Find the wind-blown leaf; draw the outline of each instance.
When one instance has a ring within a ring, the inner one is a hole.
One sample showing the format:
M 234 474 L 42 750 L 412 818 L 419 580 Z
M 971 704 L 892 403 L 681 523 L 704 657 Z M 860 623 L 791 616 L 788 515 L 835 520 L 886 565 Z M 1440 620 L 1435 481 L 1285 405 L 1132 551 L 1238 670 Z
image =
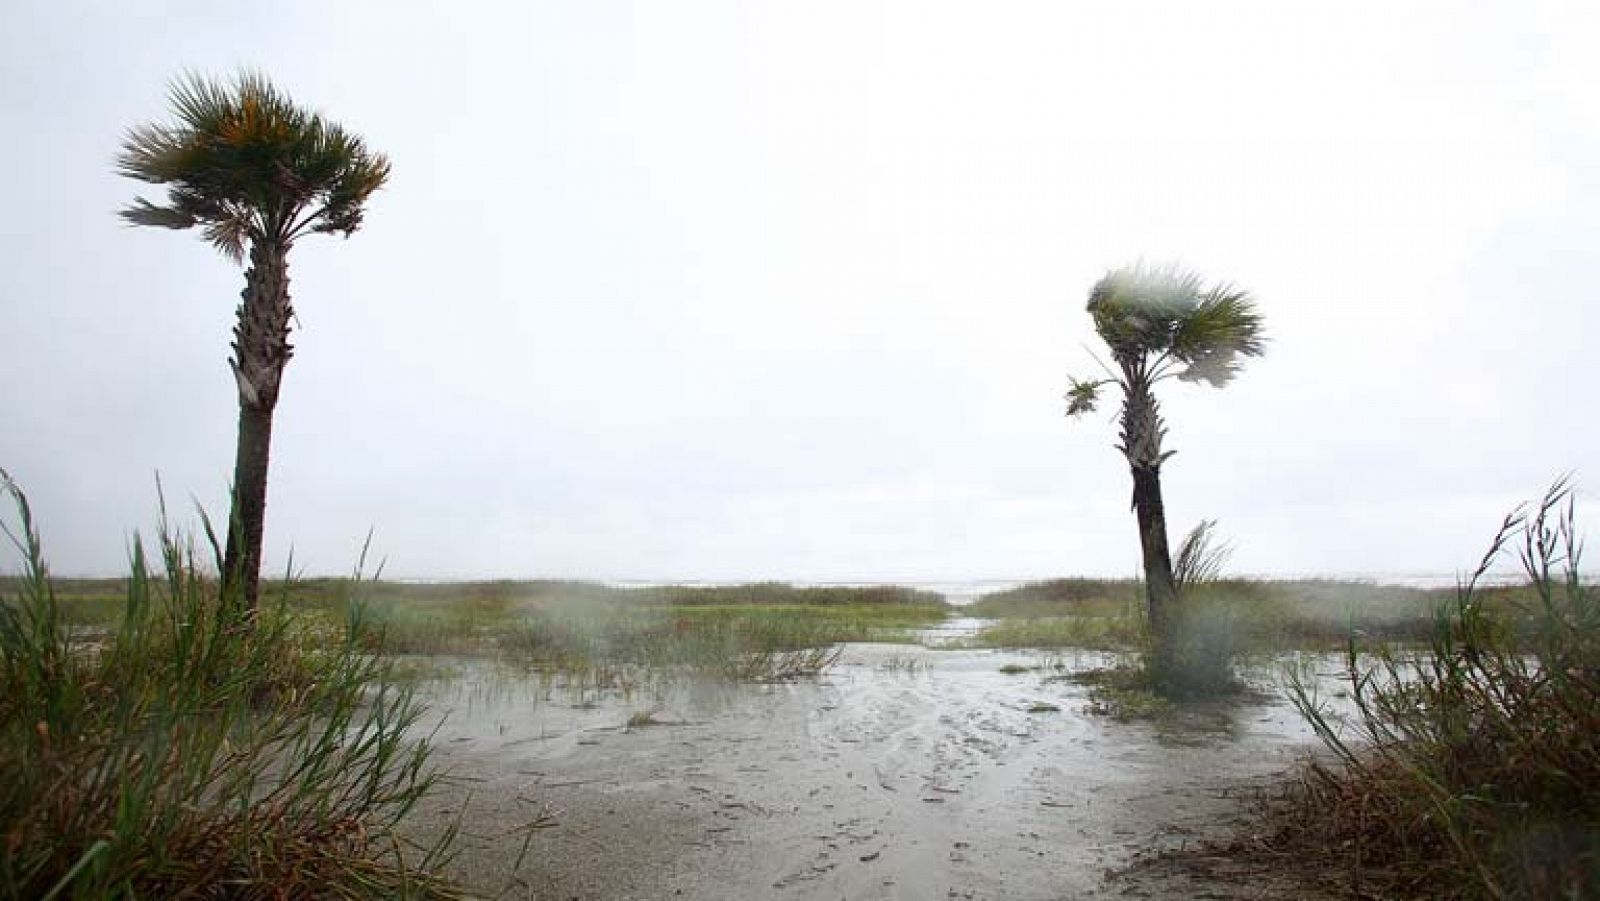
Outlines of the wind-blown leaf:
M 187 229 L 196 223 L 195 217 L 178 209 L 155 205 L 142 198 L 137 198 L 133 204 L 120 212 L 121 216 L 132 224 L 177 229 Z
M 1215 379 L 1216 373 L 1224 373 L 1223 381 L 1230 377 L 1240 357 L 1254 357 L 1263 354 L 1265 344 L 1260 317 L 1248 293 L 1220 285 L 1202 297 L 1197 305 L 1179 320 L 1173 335 L 1171 350 L 1174 358 L 1189 365 L 1189 372 L 1179 376 L 1191 380 L 1204 380 L 1219 384 Z
M 1102 381 L 1081 381 L 1072 377 L 1070 386 L 1065 398 L 1069 401 L 1066 413 L 1067 417 L 1074 417 L 1093 412 L 1097 405 L 1099 398 L 1099 390 L 1106 383 Z
M 1181 542 L 1173 566 L 1174 582 L 1180 591 L 1218 579 L 1232 552 L 1231 546 L 1218 540 L 1215 532 L 1216 520 L 1206 519 L 1197 524 Z

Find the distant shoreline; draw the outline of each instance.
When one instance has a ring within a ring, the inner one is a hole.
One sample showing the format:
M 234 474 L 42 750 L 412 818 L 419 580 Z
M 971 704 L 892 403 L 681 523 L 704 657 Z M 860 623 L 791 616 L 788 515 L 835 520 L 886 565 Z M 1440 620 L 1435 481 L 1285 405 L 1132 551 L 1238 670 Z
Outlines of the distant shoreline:
M 405 584 L 434 585 L 480 582 L 590 582 L 618 588 L 687 587 L 720 587 L 768 583 L 784 584 L 799 587 L 900 587 L 959 597 L 974 597 L 1007 590 L 1024 585 L 1061 580 L 1081 579 L 1102 582 L 1133 582 L 1131 576 L 1063 575 L 1032 578 L 928 579 L 836 579 L 822 580 L 775 578 L 708 579 L 596 578 L 589 577 L 429 578 L 392 578 L 384 580 Z M 1329 572 L 1325 573 L 1239 573 L 1226 575 L 1223 579 L 1256 582 L 1339 582 L 1425 589 L 1452 589 L 1467 577 L 1465 573 Z M 1487 586 L 1515 585 L 1527 580 L 1526 573 L 1508 570 L 1488 573 L 1480 582 Z M 1584 582 L 1600 581 L 1600 573 L 1584 573 Z

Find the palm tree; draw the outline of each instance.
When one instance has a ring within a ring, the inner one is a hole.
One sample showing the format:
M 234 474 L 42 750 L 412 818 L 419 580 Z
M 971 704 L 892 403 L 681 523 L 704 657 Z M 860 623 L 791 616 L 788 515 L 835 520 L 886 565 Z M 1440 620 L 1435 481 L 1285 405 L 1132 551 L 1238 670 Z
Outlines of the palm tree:
M 169 91 L 175 122 L 137 127 L 128 131 L 116 162 L 119 174 L 167 188 L 165 205 L 139 198 L 120 215 L 132 224 L 177 229 L 200 228 L 203 237 L 236 264 L 249 257 L 229 362 L 236 381 L 239 412 L 232 506 L 222 577 L 226 596 L 242 602 L 245 614 L 253 614 L 257 603 L 272 422 L 284 369 L 294 350 L 288 340 L 294 314 L 289 295 L 287 255 L 299 237 L 315 233 L 353 234 L 362 224 L 365 202 L 389 178 L 390 162 L 335 123 L 296 105 L 259 73 L 245 71 L 228 84 L 191 73 L 175 81 Z
M 1163 449 L 1166 429 L 1154 391 L 1156 384 L 1171 377 L 1223 386 L 1239 371 L 1243 357 L 1261 356 L 1265 344 L 1261 320 L 1249 295 L 1224 284 L 1206 288 L 1199 276 L 1174 265 L 1150 266 L 1140 263 L 1110 271 L 1091 288 L 1087 308 L 1096 330 L 1111 351 L 1111 365 L 1102 364 L 1107 377 L 1089 380 L 1071 379 L 1067 413 L 1072 418 L 1095 410 L 1101 388 L 1115 384 L 1122 391 L 1120 449 L 1131 468 L 1133 483 L 1132 503 L 1140 534 L 1148 616 L 1155 645 L 1156 672 L 1173 663 L 1174 631 L 1173 612 L 1178 597 L 1169 550 L 1160 476 L 1161 466 L 1175 452 Z

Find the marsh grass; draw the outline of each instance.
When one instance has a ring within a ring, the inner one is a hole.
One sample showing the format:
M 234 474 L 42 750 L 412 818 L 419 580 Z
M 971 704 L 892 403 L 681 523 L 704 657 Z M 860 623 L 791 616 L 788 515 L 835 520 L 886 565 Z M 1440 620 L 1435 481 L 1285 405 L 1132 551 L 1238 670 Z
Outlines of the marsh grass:
M 1450 602 L 1439 606 L 1425 647 L 1348 646 L 1345 679 L 1356 713 L 1346 725 L 1324 710 L 1311 679 L 1290 678 L 1293 700 L 1334 755 L 1334 764 L 1311 766 L 1277 840 L 1287 848 L 1329 847 L 1347 850 L 1353 879 L 1380 893 L 1473 898 L 1600 898 L 1600 601 L 1579 576 L 1580 541 L 1575 533 L 1571 492 L 1560 481 L 1536 504 L 1508 515 L 1476 571 Z M 1513 547 L 1528 577 L 1527 604 L 1492 606 L 1477 585 L 1493 564 Z
M 742 585 L 621 587 L 570 581 L 505 581 L 429 584 L 378 581 L 361 583 L 363 598 L 355 641 L 363 651 L 395 658 L 394 674 L 419 678 L 436 669 L 423 658 L 486 657 L 550 676 L 553 683 L 587 691 L 624 690 L 659 679 L 664 673 L 685 671 L 740 681 L 781 681 L 820 673 L 837 661 L 840 643 L 858 641 L 914 643 L 919 631 L 945 620 L 951 608 L 937 594 L 890 586 L 794 586 L 778 583 Z M 280 599 L 285 618 L 295 630 L 339 631 L 350 618 L 351 581 L 339 579 L 297 580 L 290 592 L 282 582 L 263 582 L 264 592 Z M 113 584 L 108 580 L 75 580 L 58 592 L 58 607 L 88 635 L 114 629 L 122 614 L 104 601 Z
M 919 656 L 900 654 L 892 654 L 881 661 L 874 667 L 877 671 L 887 673 L 910 676 L 915 675 L 925 675 L 931 672 L 932 664 L 930 660 Z
M 407 849 L 393 830 L 433 782 L 427 744 L 406 738 L 420 712 L 407 691 L 389 684 L 387 663 L 360 652 L 358 615 L 331 638 L 287 615 L 282 602 L 248 625 L 197 567 L 193 546 L 161 524 L 159 567 L 153 569 L 136 537 L 116 625 L 103 636 L 87 637 L 62 610 L 24 494 L 1 472 L 4 492 L 17 509 L 18 529 L 5 529 L 24 561 L 0 603 L 0 897 L 52 899 L 161 898 L 447 897 L 452 892 L 431 873 L 448 857 L 450 832 L 430 849 Z
M 949 612 L 943 601 L 925 593 L 885 588 L 798 588 L 776 585 L 618 589 L 586 583 L 492 583 L 487 586 L 465 585 L 455 601 L 437 585 L 422 593 L 407 585 L 390 594 L 380 590 L 372 603 L 362 642 L 373 652 L 419 655 L 463 654 L 494 657 L 526 669 L 570 676 L 578 681 L 597 682 L 642 678 L 637 670 L 684 671 L 717 675 L 736 681 L 780 681 L 820 673 L 837 661 L 840 643 L 856 641 L 911 642 L 916 630 L 941 622 Z M 319 612 L 324 616 L 337 605 L 329 602 Z
M 1190 587 L 1190 606 L 1232 618 L 1242 650 L 1341 648 L 1354 630 L 1382 640 L 1424 641 L 1432 630 L 1434 609 L 1452 592 L 1351 581 L 1325 580 L 1267 580 L 1220 578 Z M 1029 620 L 1058 620 L 1063 624 L 1038 626 L 1036 633 L 1043 646 L 1072 646 L 1079 641 L 1124 643 L 1142 628 L 1141 584 L 1132 580 L 1069 579 L 1029 584 L 985 597 L 966 608 L 971 615 L 1000 619 L 1008 631 L 996 631 L 990 639 L 998 646 L 1024 646 L 1010 642 L 1026 639 Z M 1479 589 L 1489 606 L 1510 606 L 1529 598 L 1525 589 L 1510 586 Z
M 501 646 L 515 661 L 527 667 L 547 671 L 560 671 L 587 666 L 606 666 L 620 669 L 639 668 L 655 673 L 686 671 L 701 675 L 715 675 L 737 683 L 781 681 L 818 674 L 836 663 L 849 628 L 832 617 L 807 608 L 750 608 L 742 607 L 680 607 L 667 612 L 650 608 L 616 607 L 525 620 L 514 640 Z
M 1160 652 L 1146 620 L 1139 582 L 1097 583 L 1090 580 L 1064 580 L 1021 587 L 998 596 L 985 608 L 990 612 L 1019 611 L 1023 616 L 1004 620 L 979 632 L 977 643 L 996 647 L 1075 648 L 1138 654 L 1138 664 L 1111 670 L 1097 687 L 1102 693 L 1144 691 L 1168 699 L 1201 699 L 1236 694 L 1246 686 L 1234 674 L 1234 665 L 1243 654 L 1249 634 L 1262 632 L 1261 625 L 1281 620 L 1264 604 L 1241 601 L 1236 584 L 1225 584 L 1219 576 L 1231 549 L 1216 539 L 1213 520 L 1198 524 L 1181 542 L 1175 562 L 1172 634 L 1162 644 Z M 1119 710 L 1143 709 L 1150 706 L 1115 698 L 1101 707 Z
M 1137 611 L 1142 601 L 1143 593 L 1142 583 L 1132 579 L 1115 580 L 1109 579 L 1070 578 L 1033 582 L 983 596 L 963 609 L 968 615 L 987 618 L 1105 617 L 1121 617 Z
M 781 680 L 820 672 L 837 660 L 839 643 L 852 641 L 913 642 L 916 630 L 942 622 L 950 609 L 939 595 L 889 586 L 838 586 L 798 587 L 774 582 L 748 585 L 617 587 L 585 582 L 507 581 L 442 584 L 372 583 L 359 641 L 370 652 L 392 655 L 462 655 L 492 657 L 531 670 L 572 677 L 573 682 L 598 683 L 640 678 L 639 668 L 691 670 L 748 682 Z M 314 580 L 290 602 L 292 610 L 308 619 L 338 619 L 344 615 L 343 580 Z
M 1234 593 L 1219 589 L 1218 576 L 1230 550 L 1214 540 L 1213 521 L 1201 522 L 1180 544 L 1174 571 L 1173 633 L 1159 654 L 1145 616 L 1138 582 L 1097 583 L 1092 580 L 1062 580 L 1020 587 L 993 597 L 982 609 L 991 614 L 1009 611 L 1015 615 L 979 632 L 977 643 L 993 647 L 1074 648 L 1093 650 L 1139 652 L 1140 665 L 1105 674 L 1116 678 L 1100 686 L 1104 691 L 1115 685 L 1126 691 L 1144 690 L 1168 698 L 1202 698 L 1234 693 L 1242 687 L 1233 674 L 1233 664 L 1241 652 L 1244 618 Z M 1121 685 L 1132 677 L 1138 684 Z M 1122 702 L 1117 709 L 1136 707 Z
M 1143 641 L 1143 619 L 1138 617 L 1057 616 L 1007 619 L 981 629 L 974 640 L 980 646 L 998 648 L 1078 648 L 1090 650 L 1117 650 L 1135 647 Z
M 1173 700 L 1153 690 L 1143 669 L 1135 665 L 1126 663 L 1112 667 L 1071 674 L 1069 680 L 1087 686 L 1089 695 L 1088 713 L 1121 721 L 1148 719 L 1160 719 L 1172 716 L 1175 710 Z

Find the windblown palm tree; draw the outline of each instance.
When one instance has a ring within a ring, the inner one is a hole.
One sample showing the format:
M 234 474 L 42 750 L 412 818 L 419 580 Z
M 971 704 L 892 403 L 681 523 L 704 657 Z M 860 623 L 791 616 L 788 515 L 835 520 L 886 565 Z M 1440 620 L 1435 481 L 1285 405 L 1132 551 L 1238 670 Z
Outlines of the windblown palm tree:
M 288 339 L 293 316 L 287 271 L 287 254 L 301 236 L 316 233 L 351 234 L 362 225 L 365 201 L 387 181 L 391 163 L 338 125 L 296 105 L 259 73 L 243 72 L 229 84 L 190 74 L 176 81 L 169 92 L 176 121 L 130 129 L 116 162 L 119 174 L 168 188 L 165 205 L 139 198 L 120 214 L 132 224 L 179 229 L 199 227 L 204 238 L 235 263 L 249 257 L 229 362 L 236 380 L 239 409 L 233 504 L 222 575 L 227 596 L 242 601 L 245 612 L 253 613 L 257 603 L 272 420 L 285 367 L 293 352 Z
M 1265 345 L 1261 320 L 1249 295 L 1224 284 L 1207 288 L 1199 276 L 1173 265 L 1149 266 L 1141 263 L 1111 271 L 1092 287 L 1087 307 L 1097 332 L 1111 350 L 1111 365 L 1105 367 L 1107 377 L 1093 380 L 1071 379 L 1067 415 L 1075 417 L 1095 410 L 1101 388 L 1114 385 L 1122 390 L 1120 449 L 1131 467 L 1133 482 L 1132 504 L 1139 527 L 1150 626 L 1154 638 L 1157 670 L 1170 664 L 1174 636 L 1173 609 L 1177 596 L 1168 544 L 1160 477 L 1161 466 L 1175 452 L 1162 449 L 1167 431 L 1153 390 L 1156 384 L 1171 377 L 1223 386 L 1237 373 L 1244 357 L 1260 356 Z

